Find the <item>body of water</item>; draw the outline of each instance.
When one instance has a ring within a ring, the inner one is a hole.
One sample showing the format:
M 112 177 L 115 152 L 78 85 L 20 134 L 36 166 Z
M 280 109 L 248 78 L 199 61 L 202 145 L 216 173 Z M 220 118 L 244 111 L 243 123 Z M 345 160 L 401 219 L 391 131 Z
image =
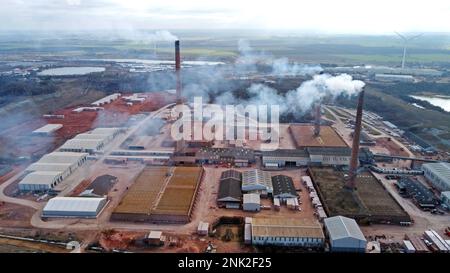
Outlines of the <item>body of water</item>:
M 44 70 L 38 73 L 39 76 L 58 76 L 85 75 L 92 73 L 99 72 L 104 72 L 106 68 L 102 67 L 62 67 L 58 68 L 53 68 Z
M 429 96 L 418 96 L 412 95 L 409 97 L 411 97 L 415 99 L 426 101 L 435 106 L 441 107 L 443 109 L 448 112 L 450 112 L 450 97 L 442 96 L 433 96 L 435 97 Z
M 168 60 L 156 60 L 134 59 L 88 59 L 88 61 L 99 61 L 106 62 L 127 63 L 145 64 L 149 65 L 174 65 L 176 61 Z M 182 61 L 182 64 L 195 66 L 193 65 L 218 65 L 225 64 L 224 62 L 202 61 Z

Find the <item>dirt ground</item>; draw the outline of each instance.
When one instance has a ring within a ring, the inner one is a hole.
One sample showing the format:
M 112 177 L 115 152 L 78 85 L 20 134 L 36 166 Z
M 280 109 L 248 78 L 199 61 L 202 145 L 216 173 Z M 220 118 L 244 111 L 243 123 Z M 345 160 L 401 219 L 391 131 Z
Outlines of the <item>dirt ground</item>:
M 394 142 L 393 141 L 383 137 L 384 138 L 377 138 L 376 141 L 376 145 L 382 147 L 386 148 L 389 152 L 390 150 L 390 155 L 405 156 L 409 156 L 409 154 L 400 147 Z
M 42 243 L 31 242 L 19 240 L 3 238 L 0 238 L 0 253 L 39 253 L 67 253 L 70 251 L 61 246 L 53 245 Z
M 30 219 L 35 212 L 35 210 L 30 208 L 14 204 L 0 202 L 0 220 L 3 227 L 31 227 L 30 223 Z
M 0 184 L 1 184 L 9 179 L 24 169 L 24 166 L 13 166 L 11 171 L 2 176 L 0 176 Z

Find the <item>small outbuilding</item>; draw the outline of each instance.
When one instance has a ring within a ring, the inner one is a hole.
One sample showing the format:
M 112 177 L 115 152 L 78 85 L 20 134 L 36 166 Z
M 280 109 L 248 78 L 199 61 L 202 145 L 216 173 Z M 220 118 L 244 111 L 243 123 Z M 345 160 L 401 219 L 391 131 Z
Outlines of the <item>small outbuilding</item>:
M 200 220 L 197 230 L 197 234 L 203 236 L 204 236 L 208 235 L 209 229 L 209 223 L 201 221 Z
M 148 245 L 155 246 L 159 246 L 163 245 L 165 240 L 165 236 L 163 236 L 161 231 L 150 231 L 150 232 L 145 239 L 145 241 Z
M 246 211 L 252 211 L 257 212 L 255 211 L 260 211 L 260 195 L 255 193 L 250 193 L 248 194 L 244 194 L 243 197 L 243 210 Z
M 64 126 L 61 124 L 48 124 L 46 125 L 41 127 L 37 129 L 32 132 L 33 135 L 45 136 L 49 136 L 53 135 L 56 131 L 62 128 Z

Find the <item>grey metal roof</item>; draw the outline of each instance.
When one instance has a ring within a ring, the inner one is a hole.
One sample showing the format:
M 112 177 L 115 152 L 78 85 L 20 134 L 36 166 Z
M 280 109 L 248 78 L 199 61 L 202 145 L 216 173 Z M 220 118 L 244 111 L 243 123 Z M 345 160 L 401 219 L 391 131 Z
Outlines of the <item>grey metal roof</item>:
M 64 150 L 83 149 L 97 149 L 103 142 L 102 140 L 96 139 L 86 140 L 88 139 L 79 139 L 75 138 L 67 141 L 60 147 L 60 150 Z
M 249 160 L 249 161 L 254 160 L 254 151 L 250 149 L 242 148 L 215 148 L 205 147 L 207 148 L 202 148 L 196 153 L 196 157 L 199 158 L 214 159 L 218 159 L 226 157 L 229 158 Z
M 308 152 L 304 149 L 277 149 L 279 150 L 267 151 L 262 151 L 262 155 L 264 156 L 279 157 L 307 157 L 309 156 Z
M 292 178 L 288 176 L 282 175 L 277 175 L 272 177 L 273 192 L 273 196 L 276 196 L 282 194 L 290 194 L 294 196 L 298 196 L 294 186 Z
M 28 185 L 32 184 L 43 185 L 50 185 L 54 183 L 58 177 L 62 175 L 62 172 L 58 171 L 35 171 L 25 176 L 19 183 L 21 185 Z
M 260 204 L 260 195 L 258 194 L 252 193 L 248 193 L 250 194 L 244 194 L 243 197 L 243 203 L 246 204 L 253 203 Z
M 234 170 L 230 169 L 232 170 L 227 170 L 222 172 L 221 175 L 220 180 L 225 180 L 223 179 L 231 178 L 240 181 L 242 181 L 242 176 L 241 172 Z
M 48 124 L 46 125 L 41 127 L 33 131 L 33 133 L 50 133 L 55 131 L 63 127 L 63 125 L 61 124 Z
M 331 240 L 335 240 L 338 239 L 351 237 L 356 239 L 366 241 L 366 240 L 358 225 L 354 219 L 349 218 L 341 216 L 334 216 L 336 217 L 325 218 L 324 221 L 325 226 L 328 231 Z
M 230 200 L 237 201 L 242 201 L 241 182 L 236 180 L 235 180 L 231 178 L 227 178 L 225 179 L 220 181 L 218 195 L 218 201 Z
M 39 163 L 66 163 L 75 164 L 79 161 L 84 158 L 88 155 L 87 153 L 83 153 L 65 152 L 52 152 L 52 153 L 44 155 L 38 162 Z
M 422 165 L 422 169 L 424 170 L 428 170 L 431 172 L 441 180 L 446 182 L 446 184 L 450 185 L 450 163 L 442 162 L 438 162 L 440 163 L 426 163 Z
M 244 171 L 242 174 L 242 185 L 245 189 L 246 188 L 253 186 L 257 186 L 259 185 L 266 188 L 266 190 L 269 190 L 273 188 L 272 185 L 271 173 L 257 169 L 253 169 L 253 170 Z
M 64 172 L 70 168 L 72 164 L 68 163 L 43 163 L 37 162 L 32 164 L 25 170 L 30 171 L 45 171 Z
M 50 199 L 44 208 L 44 213 L 47 211 L 73 212 L 89 212 L 94 213 L 98 211 L 106 202 L 106 198 L 101 198 L 79 197 L 56 197 L 51 199 Z
M 351 149 L 346 147 L 308 147 L 307 150 L 309 154 L 318 155 L 336 155 L 341 156 L 339 155 L 346 156 L 350 156 L 351 154 Z

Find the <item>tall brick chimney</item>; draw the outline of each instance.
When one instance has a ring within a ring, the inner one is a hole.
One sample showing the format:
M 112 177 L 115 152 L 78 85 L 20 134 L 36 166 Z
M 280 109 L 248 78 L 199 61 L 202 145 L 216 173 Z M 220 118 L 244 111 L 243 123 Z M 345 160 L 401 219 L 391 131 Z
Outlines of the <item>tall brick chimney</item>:
M 358 163 L 359 159 L 358 157 L 360 140 L 360 136 L 362 124 L 362 120 L 364 97 L 364 89 L 360 92 L 359 96 L 356 115 L 355 128 L 353 135 L 352 151 L 351 155 L 351 159 L 349 171 L 349 175 L 348 180 L 345 187 L 350 190 L 354 190 L 356 187 L 356 180 L 358 167 Z
M 182 102 L 181 93 L 181 77 L 180 73 L 181 67 L 180 46 L 180 42 L 181 41 L 177 40 L 175 42 L 175 60 L 176 80 L 176 94 L 177 104 L 179 104 Z
M 315 115 L 314 113 L 315 118 L 314 135 L 314 136 L 318 137 L 320 135 L 320 131 L 321 113 L 321 102 L 318 102 L 315 107 Z

